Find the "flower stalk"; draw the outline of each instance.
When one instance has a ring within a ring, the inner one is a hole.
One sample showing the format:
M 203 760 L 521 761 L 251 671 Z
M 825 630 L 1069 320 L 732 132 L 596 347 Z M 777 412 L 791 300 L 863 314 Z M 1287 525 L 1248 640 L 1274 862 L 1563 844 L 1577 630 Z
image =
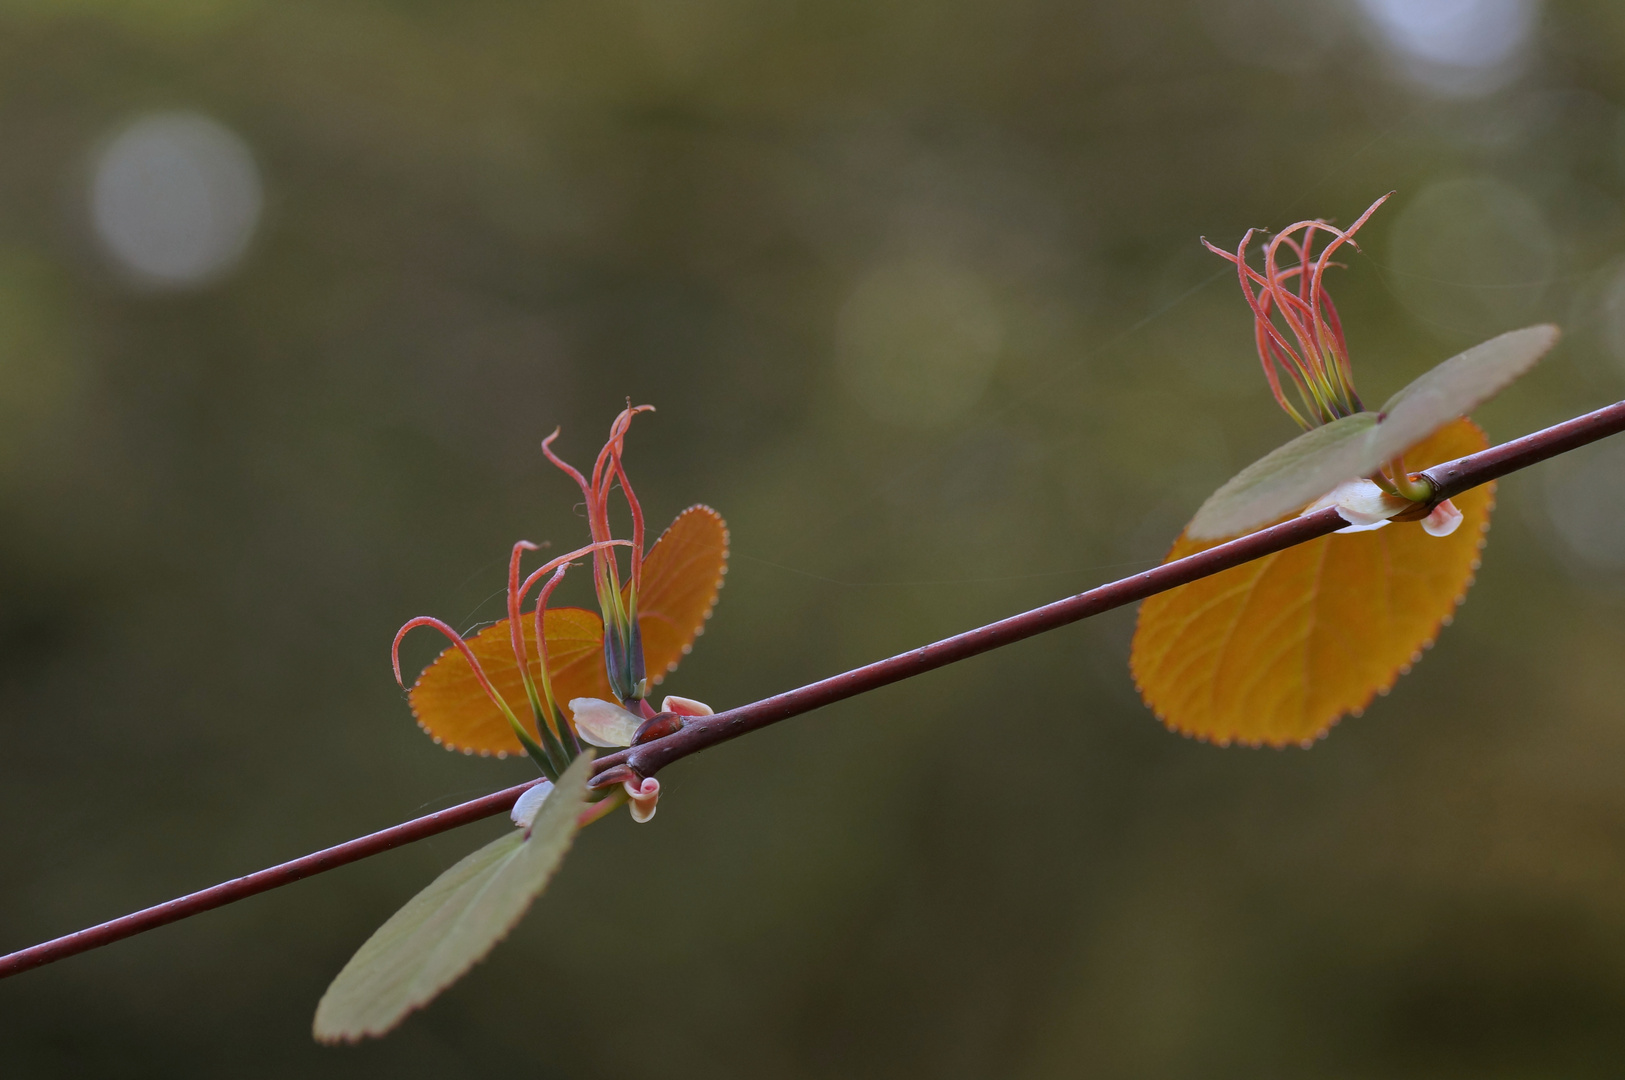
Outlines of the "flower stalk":
M 1276 402 L 1306 431 L 1364 411 L 1364 406 L 1356 390 L 1348 346 L 1338 310 L 1325 285 L 1326 270 L 1336 265 L 1331 256 L 1345 244 L 1359 251 L 1354 235 L 1391 196 L 1391 192 L 1378 198 L 1345 230 L 1319 219 L 1296 222 L 1264 244 L 1262 271 L 1247 263 L 1248 248 L 1258 230 L 1249 228 L 1233 254 L 1201 239 L 1203 245 L 1235 266 L 1244 296 L 1254 316 L 1255 342 L 1265 376 Z M 1390 460 L 1367 478 L 1383 492 L 1415 505 L 1395 517 L 1399 521 L 1423 517 L 1434 504 L 1435 489 L 1425 478 L 1408 473 L 1402 456 Z M 1296 402 L 1283 390 L 1283 375 L 1296 392 Z M 1452 505 L 1443 517 L 1456 513 Z
M 645 525 L 641 507 L 625 472 L 623 462 L 625 438 L 632 420 L 638 413 L 655 411 L 651 405 L 627 406 L 612 424 L 609 437 L 596 459 L 590 479 L 556 454 L 551 446 L 561 433 L 556 429 L 542 441 L 543 452 L 551 462 L 575 481 L 583 494 L 591 535 L 596 543 L 610 540 L 609 506 L 612 489 L 618 485 L 631 515 L 633 534 L 630 546 L 627 578 L 624 589 L 615 553 L 604 550 L 594 552 L 594 582 L 604 626 L 603 647 L 606 669 L 613 694 L 622 702 L 641 702 L 649 688 L 638 621 L 638 597 L 644 552 Z
M 1325 286 L 1325 272 L 1334 265 L 1330 257 L 1345 243 L 1359 250 L 1353 236 L 1392 194 L 1380 197 L 1345 230 L 1318 219 L 1299 221 L 1273 237 L 1264 246 L 1263 271 L 1253 269 L 1247 262 L 1248 248 L 1257 229 L 1248 229 L 1233 255 L 1202 238 L 1204 247 L 1235 265 L 1243 294 L 1254 315 L 1256 345 L 1267 381 L 1278 404 L 1305 430 L 1364 410 L 1355 388 L 1347 343 L 1337 308 Z M 1290 381 L 1297 395 L 1296 405 L 1283 390 L 1282 375 Z M 1314 247 L 1323 232 L 1327 239 L 1317 254 Z

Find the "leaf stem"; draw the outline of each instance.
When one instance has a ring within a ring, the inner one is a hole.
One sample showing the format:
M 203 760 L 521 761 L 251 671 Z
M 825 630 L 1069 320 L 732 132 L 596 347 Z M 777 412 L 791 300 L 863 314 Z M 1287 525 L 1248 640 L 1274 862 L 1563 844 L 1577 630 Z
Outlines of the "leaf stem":
M 1418 475 L 1414 480 L 1406 467 L 1403 454 L 1388 463 L 1387 470 L 1389 481 L 1397 495 L 1414 503 L 1433 503 L 1434 486 L 1424 475 Z

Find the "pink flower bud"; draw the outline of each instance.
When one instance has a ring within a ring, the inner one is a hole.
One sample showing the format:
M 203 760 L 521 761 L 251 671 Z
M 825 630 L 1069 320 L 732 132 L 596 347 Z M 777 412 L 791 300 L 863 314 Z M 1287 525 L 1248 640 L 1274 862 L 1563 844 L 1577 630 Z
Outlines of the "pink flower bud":
M 713 715 L 714 711 L 708 704 L 692 699 L 672 695 L 668 695 L 662 702 L 660 711 L 674 713 L 685 716 L 700 716 Z
M 1422 522 L 1423 529 L 1431 536 L 1444 537 L 1453 533 L 1463 521 L 1463 513 L 1447 498 L 1437 505 Z
M 623 785 L 630 801 L 630 810 L 633 820 L 638 823 L 646 823 L 655 816 L 660 790 L 660 785 L 657 779 L 650 777 L 642 780 L 640 785 L 630 780 L 625 781 Z

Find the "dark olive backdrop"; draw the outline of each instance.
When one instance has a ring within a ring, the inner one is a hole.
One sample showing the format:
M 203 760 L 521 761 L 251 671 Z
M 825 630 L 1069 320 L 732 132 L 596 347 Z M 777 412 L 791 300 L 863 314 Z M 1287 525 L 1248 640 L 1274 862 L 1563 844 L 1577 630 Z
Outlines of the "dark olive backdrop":
M 1153 564 L 1207 490 L 1294 431 L 1268 398 L 1233 279 L 1196 242 L 1317 215 L 1344 221 L 1395 188 L 1335 285 L 1368 401 L 1491 332 L 1549 317 L 1569 330 L 1558 354 L 1478 416 L 1498 440 L 1625 395 L 1625 10 L 1615 3 L 1155 0 L 1133 4 L 695 0 L 427 4 L 78 0 L 0 4 L 0 949 L 37 941 L 526 778 L 528 765 L 447 755 L 416 729 L 388 670 L 389 637 L 408 616 L 491 619 L 512 541 L 581 542 L 576 495 L 536 449 L 556 424 L 567 455 L 587 459 L 626 397 L 660 407 L 633 429 L 628 462 L 653 521 L 704 500 L 728 516 L 736 552 L 716 617 L 670 688 L 720 706 L 740 703 Z M 1125 666 L 1133 612 L 1121 612 L 787 724 L 672 767 L 652 826 L 616 818 L 584 833 L 551 892 L 487 963 L 386 1041 L 344 1051 L 314 1046 L 307 1025 L 323 987 L 368 932 L 436 874 L 502 827 L 487 822 L 0 984 L 0 1070 L 5 1076 L 1142 1077 L 1617 1076 L 1625 1029 L 1625 448 L 1603 445 L 1505 481 L 1480 580 L 1439 647 L 1389 695 L 1309 751 L 1219 750 L 1166 733 L 1139 703 Z M 117 138 L 148 115 L 181 113 L 225 151 L 225 212 L 170 181 L 94 212 Z M 154 280 L 110 236 L 143 197 L 205 230 L 227 231 L 216 261 Z

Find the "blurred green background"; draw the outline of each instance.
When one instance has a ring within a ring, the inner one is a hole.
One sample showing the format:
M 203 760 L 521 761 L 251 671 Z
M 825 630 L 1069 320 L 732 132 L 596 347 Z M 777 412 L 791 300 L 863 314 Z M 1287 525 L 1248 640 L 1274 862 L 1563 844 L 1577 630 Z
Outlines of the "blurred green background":
M 721 706 L 742 703 L 1154 564 L 1207 491 L 1295 430 L 1268 398 L 1232 275 L 1196 243 L 1317 215 L 1347 222 L 1383 191 L 1397 190 L 1335 280 L 1363 393 L 1377 401 L 1459 346 L 1543 318 L 1569 332 L 1546 365 L 1478 414 L 1498 440 L 1625 396 L 1625 7 L 1602 0 L 1149 0 L 1139 3 L 678 0 L 322 4 L 241 0 L 4 0 L 0 24 L 0 950 L 44 939 L 526 778 L 529 765 L 445 754 L 416 729 L 388 670 L 390 635 L 410 615 L 494 619 L 511 541 L 582 542 L 577 495 L 537 452 L 555 424 L 568 457 L 588 459 L 626 398 L 660 407 L 632 430 L 628 463 L 653 522 L 703 500 L 728 516 L 736 555 L 711 628 L 667 688 Z M 1394 692 L 1309 751 L 1223 751 L 1166 733 L 1139 703 L 1125 666 L 1133 612 L 1116 613 L 794 721 L 672 767 L 652 826 L 617 817 L 586 832 L 549 895 L 487 963 L 386 1041 L 342 1051 L 314 1046 L 307 1028 L 321 990 L 367 934 L 435 874 L 504 827 L 474 826 L 0 984 L 0 1071 L 7 1077 L 543 1076 L 576 1077 L 1617 1077 L 1625 1035 L 1625 444 L 1615 442 L 1507 479 L 1479 581 L 1451 630 Z M 413 668 L 438 648 L 427 636 L 406 649 Z

